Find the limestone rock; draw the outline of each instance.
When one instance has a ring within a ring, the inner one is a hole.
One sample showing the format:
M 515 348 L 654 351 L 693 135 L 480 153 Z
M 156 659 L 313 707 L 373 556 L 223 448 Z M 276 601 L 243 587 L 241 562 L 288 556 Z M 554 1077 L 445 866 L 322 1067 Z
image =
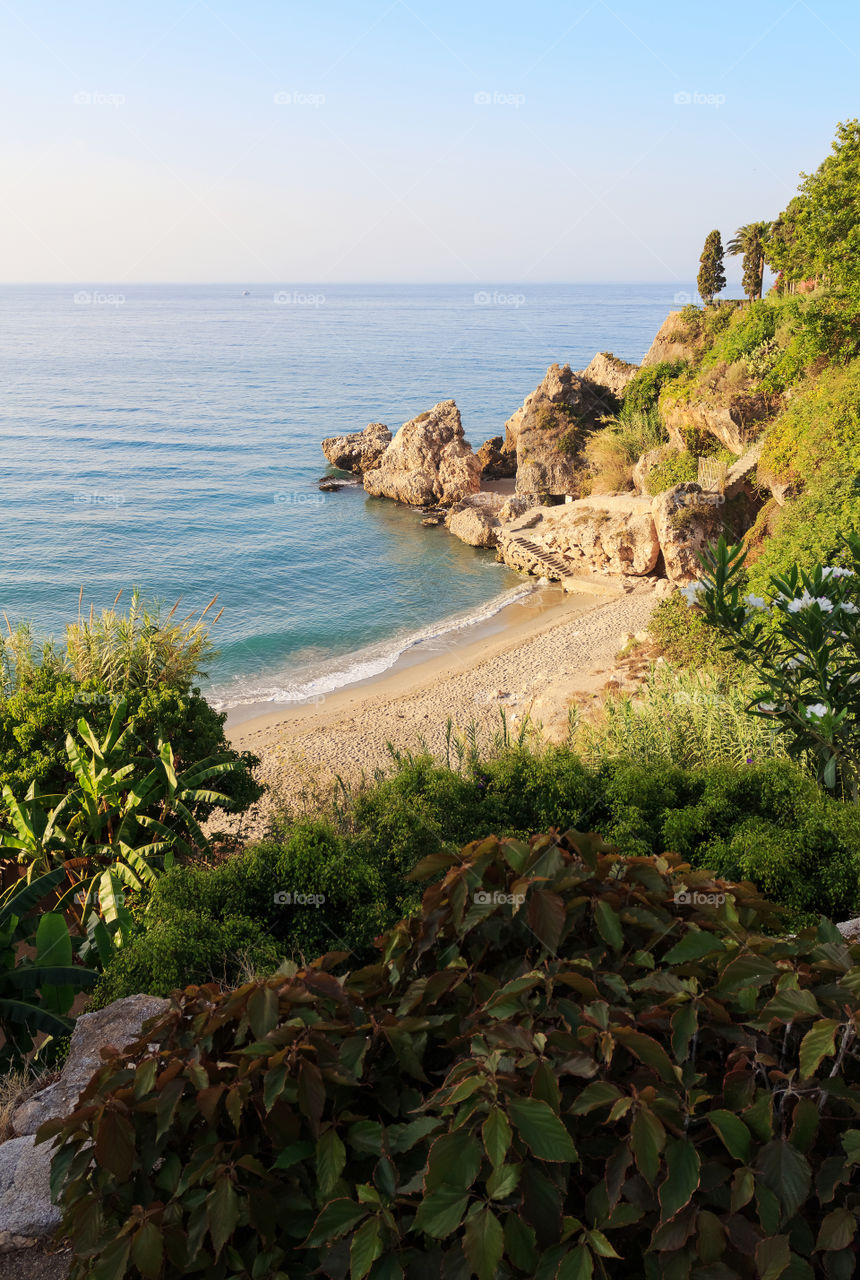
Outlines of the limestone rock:
M 50 1201 L 50 1169 L 52 1151 L 50 1142 L 35 1147 L 35 1136 L 28 1135 L 11 1139 L 0 1145 L 0 1227 L 12 1236 L 43 1237 L 53 1232 L 60 1219 L 60 1212 Z
M 504 439 L 501 435 L 489 439 L 483 443 L 477 451 L 476 455 L 481 465 L 483 479 L 488 480 L 504 479 L 513 478 L 516 474 L 516 452 L 506 452 L 504 448 Z
M 533 508 L 541 505 L 539 496 L 534 494 L 514 494 L 504 502 L 498 512 L 498 517 L 500 524 L 506 524 L 513 520 L 517 519 Z
M 745 454 L 762 429 L 762 423 L 774 413 L 773 403 L 766 395 L 747 392 L 735 394 L 713 395 L 707 398 L 673 402 L 661 406 L 661 413 L 672 444 L 678 449 L 685 449 L 684 429 L 692 428 L 713 435 L 727 448 L 738 456 Z
M 589 364 L 579 376 L 599 389 L 605 389 L 615 400 L 620 400 L 629 382 L 639 370 L 639 366 L 624 361 L 607 352 L 602 352 L 595 355 Z
M 340 469 L 358 474 L 363 474 L 377 465 L 392 439 L 392 435 L 388 427 L 380 423 L 370 423 L 363 431 L 324 439 L 321 446 L 324 454 L 330 464 Z
M 372 496 L 383 496 L 414 505 L 440 503 L 449 506 L 480 489 L 481 464 L 464 437 L 459 412 L 453 400 L 440 403 L 406 423 L 398 430 L 376 466 L 364 474 L 364 488 Z
M 481 508 L 464 507 L 460 510 L 452 512 L 446 520 L 447 527 L 452 534 L 471 546 L 489 548 L 497 546 L 498 519 L 491 511 Z
M 860 918 L 854 918 L 847 921 L 837 923 L 837 928 L 846 942 L 852 944 L 860 942 Z
M 646 494 L 646 482 L 648 474 L 665 457 L 665 449 L 660 446 L 647 451 L 640 456 L 632 471 L 632 478 L 635 491 L 640 494 Z
M 506 423 L 505 451 L 517 450 L 516 493 L 557 495 L 575 493 L 578 486 L 575 462 L 585 431 L 592 427 L 607 411 L 605 402 L 591 385 L 568 367 L 555 364 L 549 368 L 543 380 Z
M 661 326 L 642 362 L 642 368 L 668 361 L 683 360 L 690 362 L 702 347 L 705 340 L 701 337 L 691 335 L 680 311 L 669 312 L 669 314 Z
M 521 518 L 501 527 L 498 534 L 498 548 L 502 559 L 513 567 L 541 575 L 556 567 L 563 567 L 565 575 L 604 574 L 621 577 L 641 577 L 652 573 L 658 562 L 660 551 L 649 502 L 631 497 L 622 499 L 585 499 L 562 505 L 537 507 Z
M 50 1119 L 67 1115 L 74 1109 L 80 1094 L 94 1073 L 102 1065 L 101 1048 L 111 1044 L 121 1051 L 139 1037 L 144 1022 L 166 1011 L 171 1006 L 168 1000 L 146 995 L 135 995 L 115 1001 L 102 1009 L 82 1015 L 77 1019 L 71 1038 L 69 1054 L 59 1080 L 27 1098 L 11 1115 L 11 1128 L 18 1137 L 34 1134 L 40 1125 Z
M 701 577 L 701 567 L 698 555 L 708 543 L 716 540 L 723 528 L 722 507 L 716 500 L 722 496 L 703 492 L 696 482 L 683 482 L 655 496 L 652 502 L 652 515 L 664 560 L 667 578 L 675 585 L 685 585 Z

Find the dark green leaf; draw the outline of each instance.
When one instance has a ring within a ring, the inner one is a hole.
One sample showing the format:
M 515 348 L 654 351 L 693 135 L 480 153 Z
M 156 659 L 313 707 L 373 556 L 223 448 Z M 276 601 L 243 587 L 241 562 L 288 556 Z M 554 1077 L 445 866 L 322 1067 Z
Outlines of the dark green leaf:
M 565 1127 L 546 1102 L 530 1098 L 511 1098 L 508 1102 L 508 1109 L 515 1128 L 522 1139 L 537 1158 L 549 1161 L 573 1161 L 577 1159 L 576 1149 Z

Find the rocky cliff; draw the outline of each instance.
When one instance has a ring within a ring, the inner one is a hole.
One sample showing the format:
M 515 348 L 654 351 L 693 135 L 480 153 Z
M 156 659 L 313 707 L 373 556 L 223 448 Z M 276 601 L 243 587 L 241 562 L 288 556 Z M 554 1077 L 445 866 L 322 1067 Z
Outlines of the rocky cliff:
M 516 492 L 528 494 L 573 494 L 578 491 L 577 456 L 588 432 L 607 410 L 605 398 L 596 387 L 566 366 L 554 364 L 548 370 L 543 380 L 506 423 L 505 451 L 516 452 Z

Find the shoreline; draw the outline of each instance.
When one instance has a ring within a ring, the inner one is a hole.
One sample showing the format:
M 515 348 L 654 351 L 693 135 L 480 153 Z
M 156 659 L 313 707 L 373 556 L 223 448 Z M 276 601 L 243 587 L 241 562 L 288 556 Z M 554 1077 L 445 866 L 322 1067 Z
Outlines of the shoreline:
M 494 634 L 460 636 L 441 653 L 405 660 L 380 675 L 325 696 L 323 704 L 274 709 L 227 726 L 227 736 L 234 748 L 251 751 L 261 759 L 258 774 L 271 790 L 242 822 L 244 834 L 262 834 L 273 807 L 302 808 L 331 794 L 340 777 L 348 786 L 391 764 L 390 744 L 396 750 L 427 750 L 444 759 L 448 718 L 460 734 L 474 731 L 485 746 L 501 728 L 501 712 L 515 736 L 526 719 L 549 741 L 562 741 L 567 734 L 569 705 L 599 700 L 615 671 L 616 657 L 626 638 L 643 630 L 658 599 L 648 578 L 632 591 L 615 597 L 565 593 L 557 586 L 544 587 L 521 603 L 512 604 L 488 621 Z

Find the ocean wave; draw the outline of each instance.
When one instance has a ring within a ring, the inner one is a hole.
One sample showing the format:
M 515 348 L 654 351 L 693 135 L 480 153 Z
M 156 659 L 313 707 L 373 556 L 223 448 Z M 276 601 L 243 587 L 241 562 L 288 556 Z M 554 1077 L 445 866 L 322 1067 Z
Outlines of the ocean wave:
M 205 691 L 207 700 L 217 711 L 228 711 L 237 707 L 269 702 L 288 705 L 314 704 L 323 700 L 326 695 L 388 671 L 405 653 L 419 645 L 427 644 L 489 620 L 503 609 L 534 594 L 540 587 L 531 582 L 512 588 L 479 607 L 432 624 L 420 630 L 386 640 L 352 653 L 321 661 L 301 670 L 266 676 L 238 676 L 229 681 L 214 685 Z

